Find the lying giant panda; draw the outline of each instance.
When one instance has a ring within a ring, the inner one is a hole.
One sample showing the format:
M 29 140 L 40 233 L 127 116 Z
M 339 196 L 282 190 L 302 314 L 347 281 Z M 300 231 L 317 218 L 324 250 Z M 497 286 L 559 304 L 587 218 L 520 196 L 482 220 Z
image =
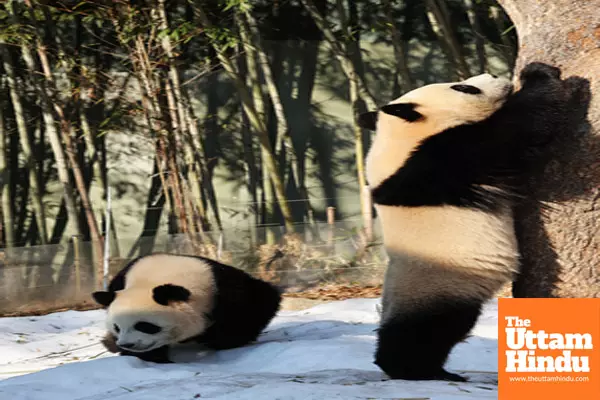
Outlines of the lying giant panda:
M 134 355 L 143 360 L 164 363 L 170 362 L 168 352 L 170 346 L 181 342 L 196 341 L 211 349 L 227 349 L 242 346 L 255 340 L 279 310 L 281 299 L 281 291 L 271 284 L 253 277 L 241 270 L 201 257 L 157 253 L 135 259 L 125 266 L 111 281 L 107 291 L 97 291 L 92 294 L 94 301 L 107 308 L 106 324 L 108 332 L 102 343 L 112 352 L 119 352 L 123 355 Z
M 561 81 L 559 69 L 538 63 L 531 63 L 520 74 L 521 89 L 514 94 L 511 82 L 485 73 L 460 82 L 427 85 L 412 91 L 375 111 L 362 114 L 359 119 L 361 127 L 377 131 L 366 159 L 366 171 L 374 203 L 383 228 L 383 240 L 389 259 L 384 285 L 381 321 L 375 363 L 393 379 L 465 381 L 463 377 L 445 370 L 444 365 L 450 352 L 457 343 L 465 339 L 480 315 L 482 304 L 489 299 L 519 271 L 519 256 L 513 223 L 513 208 L 520 195 L 524 177 L 547 158 L 547 145 L 564 127 L 568 111 L 566 104 L 575 88 L 571 80 Z

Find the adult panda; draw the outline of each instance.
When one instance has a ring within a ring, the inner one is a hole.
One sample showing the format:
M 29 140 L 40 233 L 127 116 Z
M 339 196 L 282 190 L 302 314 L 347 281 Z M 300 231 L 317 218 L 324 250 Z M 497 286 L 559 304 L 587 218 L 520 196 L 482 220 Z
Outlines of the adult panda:
M 482 305 L 519 271 L 519 251 L 513 223 L 513 207 L 521 196 L 523 179 L 547 158 L 549 145 L 565 126 L 569 112 L 567 105 L 577 87 L 577 79 L 561 80 L 559 69 L 539 63 L 531 63 L 520 74 L 521 89 L 514 94 L 510 81 L 487 74 L 475 76 L 461 82 L 432 84 L 414 90 L 375 111 L 360 115 L 359 122 L 363 128 L 377 130 L 366 160 L 366 172 L 374 204 L 381 222 L 384 245 L 390 260 L 385 278 L 375 364 L 393 379 L 466 381 L 462 376 L 444 370 L 444 365 L 450 352 L 457 343 L 465 339 L 479 317 Z
M 168 351 L 170 346 L 182 342 L 195 341 L 211 349 L 227 349 L 242 346 L 255 340 L 279 310 L 282 292 L 274 285 L 253 277 L 241 270 L 203 257 L 156 253 L 131 260 L 111 281 L 107 291 L 97 291 L 92 294 L 95 301 L 107 309 L 106 324 L 108 332 L 102 343 L 112 352 L 119 352 L 123 355 L 134 355 L 143 360 L 164 363 L 169 363 Z

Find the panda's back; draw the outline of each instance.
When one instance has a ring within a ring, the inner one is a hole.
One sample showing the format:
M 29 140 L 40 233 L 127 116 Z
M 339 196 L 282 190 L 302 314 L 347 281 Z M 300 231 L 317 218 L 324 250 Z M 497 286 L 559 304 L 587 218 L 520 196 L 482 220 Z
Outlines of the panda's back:
M 125 281 L 125 288 L 148 286 L 153 287 L 169 283 L 170 284 L 183 286 L 193 291 L 203 291 L 210 290 L 214 285 L 214 279 L 211 267 L 208 263 L 199 258 L 195 257 L 166 254 L 153 254 L 139 259 L 133 264 L 127 273 Z

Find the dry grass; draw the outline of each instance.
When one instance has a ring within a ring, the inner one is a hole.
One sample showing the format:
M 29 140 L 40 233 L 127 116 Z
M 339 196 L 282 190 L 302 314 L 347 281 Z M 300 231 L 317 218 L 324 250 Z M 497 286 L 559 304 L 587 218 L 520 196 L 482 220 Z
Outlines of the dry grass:
M 290 298 L 301 298 L 313 300 L 329 301 L 353 298 L 376 298 L 381 296 L 385 261 L 381 256 L 380 245 L 376 243 L 369 243 L 361 231 L 349 236 L 344 232 L 341 252 L 329 243 L 307 245 L 300 234 L 283 235 L 277 243 L 233 251 L 222 251 L 219 260 L 230 265 L 235 265 L 260 278 L 277 284 L 285 290 L 284 296 Z M 71 276 L 68 284 L 63 286 L 60 294 L 55 287 L 50 287 L 48 292 L 25 290 L 0 307 L 0 317 L 31 316 L 70 310 L 85 311 L 99 308 L 92 300 L 90 294 L 93 290 L 93 283 L 89 277 L 80 282 L 80 293 L 75 293 L 75 278 Z M 199 243 L 185 239 L 176 242 L 169 252 L 177 254 L 191 254 L 213 258 L 217 257 L 217 246 L 212 242 Z M 112 258 L 109 269 L 109 279 L 123 267 L 128 260 Z M 500 290 L 496 297 L 511 297 L 510 284 Z
M 382 292 L 382 285 L 335 284 L 327 284 L 322 286 L 297 290 L 291 289 L 291 291 L 285 292 L 283 296 L 290 298 L 300 298 L 313 300 L 332 301 L 349 299 L 354 298 L 377 298 L 381 296 Z M 82 301 L 74 303 L 57 302 L 53 304 L 48 304 L 48 302 L 35 302 L 22 307 L 14 311 L 4 313 L 0 313 L 0 317 L 40 316 L 52 313 L 72 310 L 79 311 L 85 311 L 99 309 L 99 306 L 90 301 Z M 512 297 L 510 293 L 511 288 L 510 284 L 496 294 L 496 298 Z
M 322 287 L 309 289 L 301 292 L 285 293 L 283 297 L 298 298 L 304 298 L 314 300 L 330 300 L 328 301 L 342 300 L 354 298 L 377 298 L 381 296 L 382 290 L 382 285 L 372 286 L 348 285 L 329 285 Z
M 0 313 L 0 317 L 15 317 L 36 316 L 40 316 L 58 312 L 71 311 L 87 311 L 101 308 L 99 306 L 89 301 L 81 301 L 83 302 L 75 303 L 69 302 L 68 304 L 64 302 L 57 302 L 53 304 L 49 304 L 46 302 L 35 302 L 24 306 L 10 312 Z

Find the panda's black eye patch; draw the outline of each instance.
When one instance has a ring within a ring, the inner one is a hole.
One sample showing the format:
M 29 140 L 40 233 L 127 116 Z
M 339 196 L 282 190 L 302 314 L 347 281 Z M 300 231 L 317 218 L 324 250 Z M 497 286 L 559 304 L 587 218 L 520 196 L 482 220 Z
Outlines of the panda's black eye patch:
M 462 84 L 451 85 L 451 89 L 468 94 L 474 94 L 472 95 L 480 94 L 483 92 L 478 88 L 474 86 Z
M 134 329 L 141 332 L 149 334 L 155 334 L 161 331 L 163 329 L 162 328 L 154 324 L 146 322 L 139 322 L 134 325 Z

